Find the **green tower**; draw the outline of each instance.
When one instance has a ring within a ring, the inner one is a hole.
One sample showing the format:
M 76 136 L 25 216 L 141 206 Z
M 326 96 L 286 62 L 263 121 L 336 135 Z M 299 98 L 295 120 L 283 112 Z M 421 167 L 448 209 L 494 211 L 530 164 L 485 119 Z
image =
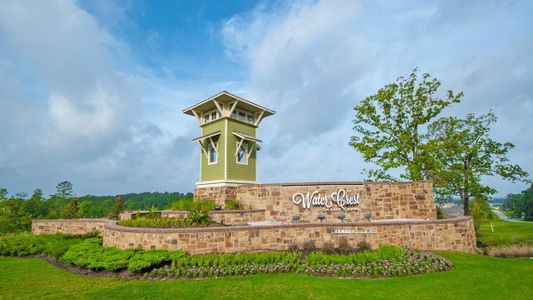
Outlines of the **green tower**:
M 201 130 L 201 136 L 192 140 L 200 144 L 200 180 L 196 187 L 223 186 L 231 186 L 245 184 L 256 183 L 256 164 L 257 152 L 260 148 L 259 143 L 262 141 L 256 138 L 256 129 L 264 118 L 273 115 L 274 111 L 234 95 L 228 92 L 224 91 L 184 110 L 183 113 L 193 116 L 198 120 Z

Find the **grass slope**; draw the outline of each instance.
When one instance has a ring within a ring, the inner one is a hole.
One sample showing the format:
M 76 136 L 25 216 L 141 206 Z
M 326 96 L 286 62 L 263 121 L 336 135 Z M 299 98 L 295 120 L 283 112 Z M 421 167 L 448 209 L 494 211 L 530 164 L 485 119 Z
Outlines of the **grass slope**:
M 491 231 L 490 223 L 481 224 L 480 229 L 480 235 L 478 236 L 478 240 L 492 247 L 516 244 L 524 244 L 533 245 L 533 223 L 503 221 L 494 214 L 493 228 L 494 226 L 494 232 Z
M 32 298 L 65 299 L 72 298 L 105 299 L 145 299 L 149 298 L 166 299 L 216 298 L 221 299 L 300 299 L 304 298 L 319 299 L 363 298 L 380 299 L 402 298 L 407 299 L 527 299 L 533 295 L 533 260 L 524 258 L 518 259 L 505 259 L 462 253 L 439 253 L 454 262 L 456 270 L 451 272 L 430 274 L 403 278 L 381 279 L 347 279 L 325 278 L 294 274 L 272 275 L 257 275 L 248 277 L 200 280 L 184 280 L 150 281 L 104 278 L 76 275 L 55 267 L 40 259 L 8 258 L 0 257 L 0 298 L 5 299 Z

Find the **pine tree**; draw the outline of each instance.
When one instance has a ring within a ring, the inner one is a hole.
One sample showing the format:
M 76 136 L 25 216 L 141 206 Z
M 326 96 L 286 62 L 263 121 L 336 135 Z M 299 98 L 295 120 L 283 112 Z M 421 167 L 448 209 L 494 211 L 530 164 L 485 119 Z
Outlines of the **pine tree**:
M 121 197 L 120 196 L 116 196 L 114 205 L 111 209 L 108 215 L 109 219 L 119 220 L 119 214 L 122 212 L 123 208 L 123 201 Z
M 63 208 L 62 213 L 62 218 L 65 219 L 71 219 L 78 218 L 80 217 L 80 213 L 78 205 L 78 200 L 77 198 L 73 198 L 69 203 L 68 205 Z

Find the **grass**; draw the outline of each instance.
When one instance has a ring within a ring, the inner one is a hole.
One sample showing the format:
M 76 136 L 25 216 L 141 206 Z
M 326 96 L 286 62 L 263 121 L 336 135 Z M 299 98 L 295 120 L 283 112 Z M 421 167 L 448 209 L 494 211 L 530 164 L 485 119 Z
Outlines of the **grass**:
M 73 298 L 92 299 L 147 299 L 151 298 L 164 299 L 196 299 L 201 298 L 224 299 L 299 299 L 303 298 L 324 299 L 366 298 L 379 299 L 528 299 L 533 293 L 533 260 L 524 258 L 514 259 L 506 259 L 470 254 L 445 252 L 440 254 L 451 260 L 455 265 L 455 271 L 422 275 L 404 278 L 380 279 L 346 279 L 326 278 L 295 274 L 261 275 L 231 278 L 199 280 L 182 280 L 150 281 L 92 277 L 73 274 L 53 266 L 41 259 L 33 258 L 10 258 L 0 257 L 0 298 L 7 299 L 32 298 L 57 299 Z
M 481 224 L 480 229 L 480 234 L 477 240 L 492 247 L 498 247 L 506 245 L 517 245 L 515 244 L 533 245 L 533 223 L 515 222 L 504 221 L 495 216 L 493 223 L 494 232 L 491 231 L 491 227 L 489 223 Z

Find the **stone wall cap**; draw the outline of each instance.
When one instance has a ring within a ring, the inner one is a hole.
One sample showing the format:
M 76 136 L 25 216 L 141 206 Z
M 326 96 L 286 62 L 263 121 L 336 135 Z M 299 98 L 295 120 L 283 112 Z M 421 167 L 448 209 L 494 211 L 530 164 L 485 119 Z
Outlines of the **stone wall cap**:
M 279 225 L 267 225 L 255 226 L 249 225 L 205 227 L 163 228 L 139 227 L 130 227 L 118 225 L 115 220 L 110 220 L 104 224 L 104 228 L 124 232 L 149 233 L 185 233 L 208 232 L 233 231 L 245 231 L 271 229 L 298 228 L 329 227 L 348 227 L 359 226 L 363 227 L 378 226 L 391 226 L 406 225 L 429 224 L 455 223 L 468 221 L 472 218 L 469 216 L 463 216 L 450 219 L 435 219 L 431 220 L 421 219 L 399 220 L 398 221 L 384 220 L 353 222 L 343 222 L 304 223 L 287 223 Z
M 298 182 L 276 183 L 265 183 L 243 184 L 237 187 L 266 186 L 305 186 L 336 185 L 364 185 L 395 184 L 393 185 L 402 184 L 425 183 L 433 183 L 429 180 L 422 180 L 420 181 L 410 181 L 402 182 L 382 181 L 378 182 L 368 181 L 349 181 L 327 182 Z M 197 189 L 208 189 L 213 187 L 197 187 Z
M 35 219 L 31 221 L 34 222 L 78 222 L 105 222 L 110 221 L 109 219 L 105 218 L 82 218 L 80 219 Z

